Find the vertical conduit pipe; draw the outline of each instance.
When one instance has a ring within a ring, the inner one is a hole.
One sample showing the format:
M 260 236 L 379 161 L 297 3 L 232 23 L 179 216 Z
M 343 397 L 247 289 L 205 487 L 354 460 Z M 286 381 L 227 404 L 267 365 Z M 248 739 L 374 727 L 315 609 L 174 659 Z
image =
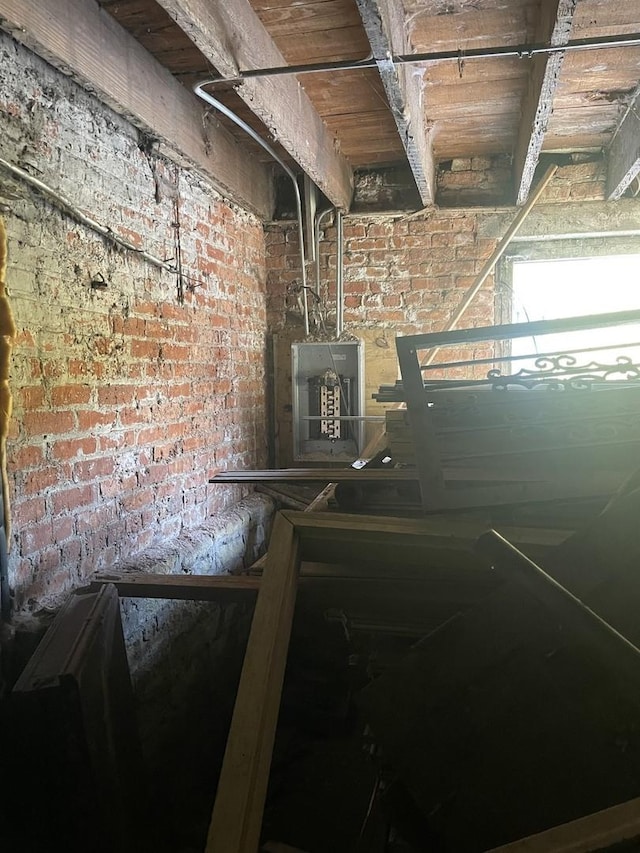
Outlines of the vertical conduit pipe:
M 262 139 L 259 134 L 225 105 L 205 91 L 203 87 L 218 82 L 215 80 L 205 80 L 196 84 L 193 89 L 194 93 L 200 98 L 226 116 L 249 135 L 281 166 L 290 178 L 293 184 L 296 201 L 300 249 L 305 337 L 310 333 L 306 272 L 306 261 L 304 245 L 304 233 L 301 195 L 295 174 L 267 142 Z
M 320 297 L 321 274 L 320 271 L 320 255 L 319 251 L 320 241 L 321 222 L 327 215 L 333 211 L 333 208 L 328 208 L 316 216 L 315 223 L 315 234 L 314 232 L 316 258 L 315 263 L 315 272 L 316 294 Z
M 343 273 L 343 213 L 338 209 L 336 216 L 336 237 L 337 241 L 336 260 L 336 338 L 339 339 L 343 332 L 344 320 L 344 296 Z

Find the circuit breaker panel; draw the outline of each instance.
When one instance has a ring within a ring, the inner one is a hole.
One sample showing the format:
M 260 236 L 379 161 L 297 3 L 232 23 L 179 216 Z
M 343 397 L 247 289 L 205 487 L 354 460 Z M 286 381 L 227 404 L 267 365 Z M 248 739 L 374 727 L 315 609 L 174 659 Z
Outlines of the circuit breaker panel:
M 346 342 L 298 343 L 292 345 L 293 448 L 295 461 L 351 461 L 357 457 L 362 449 L 364 432 L 363 420 L 359 420 L 364 414 L 364 369 L 362 345 L 360 341 Z

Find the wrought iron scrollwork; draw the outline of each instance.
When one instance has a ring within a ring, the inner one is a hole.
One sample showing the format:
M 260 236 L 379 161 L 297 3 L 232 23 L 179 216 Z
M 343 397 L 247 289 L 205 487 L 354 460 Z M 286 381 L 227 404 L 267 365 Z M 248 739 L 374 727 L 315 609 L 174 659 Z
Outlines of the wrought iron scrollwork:
M 546 356 L 535 359 L 533 368 L 523 368 L 516 373 L 504 375 L 499 368 L 488 371 L 487 378 L 493 390 L 506 391 L 512 386 L 528 389 L 543 388 L 550 391 L 590 390 L 594 384 L 616 379 L 623 380 L 640 380 L 640 366 L 627 356 L 618 356 L 613 364 L 601 364 L 595 361 L 581 366 L 573 355 L 559 354 L 555 356 Z

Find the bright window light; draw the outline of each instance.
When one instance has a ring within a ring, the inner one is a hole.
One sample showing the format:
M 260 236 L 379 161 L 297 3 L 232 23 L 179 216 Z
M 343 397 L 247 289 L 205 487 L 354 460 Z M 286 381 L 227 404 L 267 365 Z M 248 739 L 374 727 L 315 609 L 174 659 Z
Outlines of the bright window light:
M 512 322 L 517 323 L 636 309 L 640 309 L 640 254 L 631 254 L 588 258 L 535 261 L 513 261 Z M 617 345 L 615 349 L 598 350 L 577 358 L 582 363 L 593 361 L 612 363 L 621 355 L 628 355 L 636 362 L 640 361 L 640 324 L 619 327 L 529 338 L 515 339 L 512 344 L 512 354 L 564 352 L 583 348 L 606 347 Z M 520 362 L 519 366 L 531 366 L 525 362 Z

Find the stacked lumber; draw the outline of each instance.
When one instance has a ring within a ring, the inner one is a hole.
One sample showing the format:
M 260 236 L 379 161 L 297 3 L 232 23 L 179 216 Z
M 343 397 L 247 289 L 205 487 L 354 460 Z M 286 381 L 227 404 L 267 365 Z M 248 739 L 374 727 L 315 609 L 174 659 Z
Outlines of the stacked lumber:
M 413 436 L 406 409 L 393 409 L 386 412 L 385 416 L 388 441 L 391 456 L 395 464 L 408 465 L 415 465 L 415 454 Z
M 637 524 L 640 490 L 619 496 L 605 511 L 540 561 L 546 573 L 494 534 L 481 538 L 478 550 L 507 581 L 465 613 L 416 645 L 400 664 L 371 682 L 361 695 L 365 712 L 386 763 L 391 765 L 428 828 L 436 850 L 475 853 L 508 845 L 504 851 L 595 851 L 640 836 L 638 800 L 640 793 L 640 630 L 636 616 L 640 603 L 640 582 L 636 568 L 640 553 L 640 531 Z

